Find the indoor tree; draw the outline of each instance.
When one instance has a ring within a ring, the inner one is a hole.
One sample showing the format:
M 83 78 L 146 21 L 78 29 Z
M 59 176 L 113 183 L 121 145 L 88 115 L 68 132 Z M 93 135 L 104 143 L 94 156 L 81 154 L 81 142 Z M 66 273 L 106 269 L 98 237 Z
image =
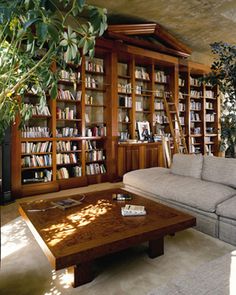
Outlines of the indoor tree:
M 57 82 L 60 70 L 66 68 L 67 64 L 72 63 L 76 65 L 80 64 L 81 56 L 86 54 L 93 58 L 95 46 L 95 38 L 102 35 L 107 27 L 107 23 L 106 10 L 88 5 L 82 0 L 0 0 L 0 140 L 2 140 L 6 129 L 14 122 L 17 114 L 20 114 L 21 120 L 21 125 L 30 118 L 32 113 L 30 105 L 20 102 L 19 97 L 23 97 L 27 92 L 32 92 L 38 95 L 39 99 L 39 104 L 42 108 L 46 102 L 46 95 L 49 94 L 51 98 L 56 98 L 57 94 Z M 52 67 L 53 62 L 57 67 Z
M 220 147 L 221 151 L 227 151 L 227 154 L 232 157 L 235 157 L 236 133 L 236 46 L 229 44 L 221 42 L 216 42 L 211 45 L 212 52 L 215 56 L 214 60 L 211 66 L 211 70 L 210 74 L 203 78 L 204 82 L 209 83 L 214 86 L 214 85 L 218 85 L 219 89 L 222 94 L 221 103 L 221 143 Z

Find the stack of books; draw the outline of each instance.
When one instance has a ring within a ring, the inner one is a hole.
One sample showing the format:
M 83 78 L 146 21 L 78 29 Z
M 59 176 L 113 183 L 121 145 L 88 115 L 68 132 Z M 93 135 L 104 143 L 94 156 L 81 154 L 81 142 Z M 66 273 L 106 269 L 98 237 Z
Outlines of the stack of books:
M 126 205 L 126 206 L 121 208 L 121 212 L 122 216 L 139 216 L 146 215 L 146 211 L 144 206 L 136 205 Z

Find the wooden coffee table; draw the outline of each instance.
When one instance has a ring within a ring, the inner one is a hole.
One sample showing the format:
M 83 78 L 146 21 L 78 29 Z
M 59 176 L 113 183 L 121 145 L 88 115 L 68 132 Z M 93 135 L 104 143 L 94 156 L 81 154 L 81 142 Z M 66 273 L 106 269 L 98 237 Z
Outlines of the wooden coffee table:
M 74 281 L 72 285 L 75 287 L 90 282 L 93 278 L 91 267 L 93 260 L 99 257 L 128 248 L 148 240 L 149 244 L 148 252 L 150 259 L 164 254 L 164 236 L 193 226 L 197 223 L 194 217 L 148 199 L 138 195 L 129 193 L 132 197 L 132 201 L 112 201 L 112 193 L 128 193 L 120 189 L 115 189 L 84 194 L 86 195 L 81 205 L 68 209 L 64 210 L 57 208 L 51 209 L 44 211 L 27 211 L 30 210 L 44 209 L 52 206 L 51 202 L 60 198 L 21 203 L 19 210 L 48 259 L 55 270 L 66 268 L 74 274 Z M 144 205 L 147 212 L 146 216 L 124 217 L 121 214 L 121 209 L 126 203 L 140 205 Z M 81 195 L 69 197 L 77 200 L 81 199 Z

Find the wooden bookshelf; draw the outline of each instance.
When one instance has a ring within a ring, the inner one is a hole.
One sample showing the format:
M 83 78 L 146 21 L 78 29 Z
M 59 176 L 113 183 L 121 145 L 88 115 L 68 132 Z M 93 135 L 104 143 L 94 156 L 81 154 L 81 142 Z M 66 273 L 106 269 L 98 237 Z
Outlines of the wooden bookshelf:
M 209 71 L 207 67 L 192 62 L 180 60 L 176 57 L 127 44 L 123 44 L 115 40 L 98 39 L 94 60 L 83 57 L 80 67 L 68 66 L 68 73 L 64 72 L 58 84 L 59 94 L 57 99 L 53 100 L 48 97 L 47 110 L 41 114 L 36 112 L 23 131 L 18 131 L 19 117 L 12 129 L 12 142 L 14 149 L 12 156 L 12 190 L 14 197 L 23 196 L 54 191 L 96 183 L 103 181 L 113 181 L 122 176 L 125 172 L 135 169 L 159 166 L 164 166 L 162 147 L 161 142 L 132 144 L 124 143 L 125 140 L 138 138 L 137 131 L 137 121 L 148 121 L 152 134 L 170 133 L 169 126 L 162 101 L 164 93 L 171 94 L 179 108 L 179 114 L 183 117 L 182 121 L 187 144 L 195 148 L 191 152 L 212 153 L 217 156 L 219 140 L 219 106 L 218 89 L 207 85 L 194 85 L 194 81 Z M 43 162 L 44 156 L 50 157 L 52 163 L 37 167 L 25 167 L 22 163 L 29 163 L 31 158 Z M 37 95 L 29 94 L 22 98 L 26 103 L 37 104 Z M 43 143 L 50 143 L 50 149 L 35 148 Z M 190 109 L 192 101 L 199 109 Z M 194 128 L 200 128 L 199 133 L 194 132 Z M 197 115 L 191 119 L 191 112 Z M 30 136 L 32 131 L 39 132 Z M 39 126 L 39 130 L 31 129 Z M 29 149 L 23 149 L 24 145 Z

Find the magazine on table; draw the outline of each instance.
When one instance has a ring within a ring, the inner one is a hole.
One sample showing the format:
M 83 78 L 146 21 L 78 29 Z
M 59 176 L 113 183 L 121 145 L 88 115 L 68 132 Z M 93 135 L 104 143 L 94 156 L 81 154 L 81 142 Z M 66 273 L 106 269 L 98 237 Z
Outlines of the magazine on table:
M 70 208 L 81 204 L 81 202 L 74 199 L 69 198 L 60 200 L 50 202 L 57 207 L 64 210 Z

